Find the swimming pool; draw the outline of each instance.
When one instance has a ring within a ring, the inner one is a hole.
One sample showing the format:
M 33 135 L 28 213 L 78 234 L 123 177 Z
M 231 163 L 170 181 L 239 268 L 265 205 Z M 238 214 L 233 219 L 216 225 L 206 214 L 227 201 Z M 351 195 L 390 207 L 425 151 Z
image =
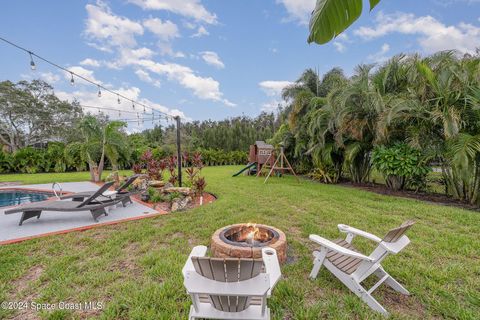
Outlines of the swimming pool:
M 54 195 L 52 193 L 23 190 L 0 190 L 0 207 L 14 206 L 19 204 L 43 201 Z

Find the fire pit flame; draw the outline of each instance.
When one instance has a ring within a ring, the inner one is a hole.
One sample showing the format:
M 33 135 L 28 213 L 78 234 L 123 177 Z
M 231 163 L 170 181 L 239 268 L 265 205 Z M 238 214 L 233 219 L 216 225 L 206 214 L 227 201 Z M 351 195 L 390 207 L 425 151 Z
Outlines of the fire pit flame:
M 211 248 L 214 256 L 217 257 L 260 258 L 262 255 L 262 247 L 270 247 L 276 250 L 280 261 L 283 262 L 286 260 L 286 248 L 287 246 L 285 234 L 280 230 L 270 226 L 260 224 L 248 223 L 240 223 L 222 228 L 216 231 L 212 237 Z
M 236 238 L 236 241 L 241 242 L 245 242 L 251 245 L 254 245 L 260 242 L 260 243 L 269 241 L 271 237 L 270 236 L 266 231 L 263 232 L 258 228 L 256 224 L 249 223 L 245 225 L 245 227 L 238 231 L 238 234 Z

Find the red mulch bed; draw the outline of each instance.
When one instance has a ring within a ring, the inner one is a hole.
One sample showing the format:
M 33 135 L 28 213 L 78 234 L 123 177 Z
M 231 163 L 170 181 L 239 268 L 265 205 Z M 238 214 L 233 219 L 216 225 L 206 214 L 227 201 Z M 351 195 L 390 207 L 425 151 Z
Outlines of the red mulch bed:
M 437 204 L 441 205 L 458 207 L 464 209 L 476 211 L 480 211 L 480 207 L 472 205 L 468 203 L 462 202 L 446 195 L 440 194 L 422 192 L 418 192 L 407 190 L 401 190 L 395 191 L 386 187 L 386 186 L 382 184 L 368 183 L 364 183 L 343 182 L 338 183 L 343 186 L 356 188 L 372 192 L 379 194 L 400 197 L 409 198 Z
M 142 203 L 142 204 L 150 207 L 158 211 L 169 212 L 171 211 L 170 204 L 166 202 L 159 203 L 153 204 L 155 203 L 148 203 L 141 201 L 140 196 L 141 195 L 135 195 L 134 198 L 138 201 Z M 205 205 L 213 202 L 217 199 L 214 195 L 207 192 L 203 192 L 203 205 Z M 193 199 L 192 203 L 188 205 L 187 209 L 191 209 L 200 206 L 200 198 L 201 197 L 197 196 Z

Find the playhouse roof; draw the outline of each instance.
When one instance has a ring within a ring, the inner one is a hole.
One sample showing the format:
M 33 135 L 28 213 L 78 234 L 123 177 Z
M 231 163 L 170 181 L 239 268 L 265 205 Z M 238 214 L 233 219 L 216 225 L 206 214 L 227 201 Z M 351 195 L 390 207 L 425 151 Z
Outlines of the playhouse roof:
M 269 144 L 267 144 L 263 141 L 256 141 L 255 144 L 258 148 L 267 149 L 273 149 L 273 146 Z

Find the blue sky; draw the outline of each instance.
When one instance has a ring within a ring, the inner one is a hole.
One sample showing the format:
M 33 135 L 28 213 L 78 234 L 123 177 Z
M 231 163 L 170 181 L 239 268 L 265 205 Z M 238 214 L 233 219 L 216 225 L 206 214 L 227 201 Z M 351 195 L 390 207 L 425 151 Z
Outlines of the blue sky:
M 456 49 L 462 52 L 474 52 L 476 46 L 480 47 L 480 0 L 384 0 L 369 14 L 366 0 L 362 17 L 341 36 L 327 45 L 307 44 L 309 14 L 315 5 L 315 0 L 182 0 L 65 1 L 61 0 L 37 1 L 2 1 L 0 13 L 0 35 L 27 48 L 36 53 L 125 95 L 171 113 L 180 113 L 192 120 L 221 119 L 242 114 L 256 116 L 263 110 L 272 111 L 281 102 L 279 94 L 283 86 L 296 79 L 304 69 L 318 67 L 321 74 L 336 66 L 342 67 L 348 75 L 358 63 L 379 63 L 400 52 L 428 54 L 439 50 Z M 82 104 L 112 107 L 128 110 L 132 105 L 124 101 L 118 106 L 117 97 L 105 93 L 98 99 L 96 87 L 76 81 L 74 86 L 69 85 L 69 76 L 39 61 L 35 72 L 29 69 L 29 56 L 0 42 L 0 80 L 15 80 L 41 78 L 50 82 L 62 99 L 78 99 Z

